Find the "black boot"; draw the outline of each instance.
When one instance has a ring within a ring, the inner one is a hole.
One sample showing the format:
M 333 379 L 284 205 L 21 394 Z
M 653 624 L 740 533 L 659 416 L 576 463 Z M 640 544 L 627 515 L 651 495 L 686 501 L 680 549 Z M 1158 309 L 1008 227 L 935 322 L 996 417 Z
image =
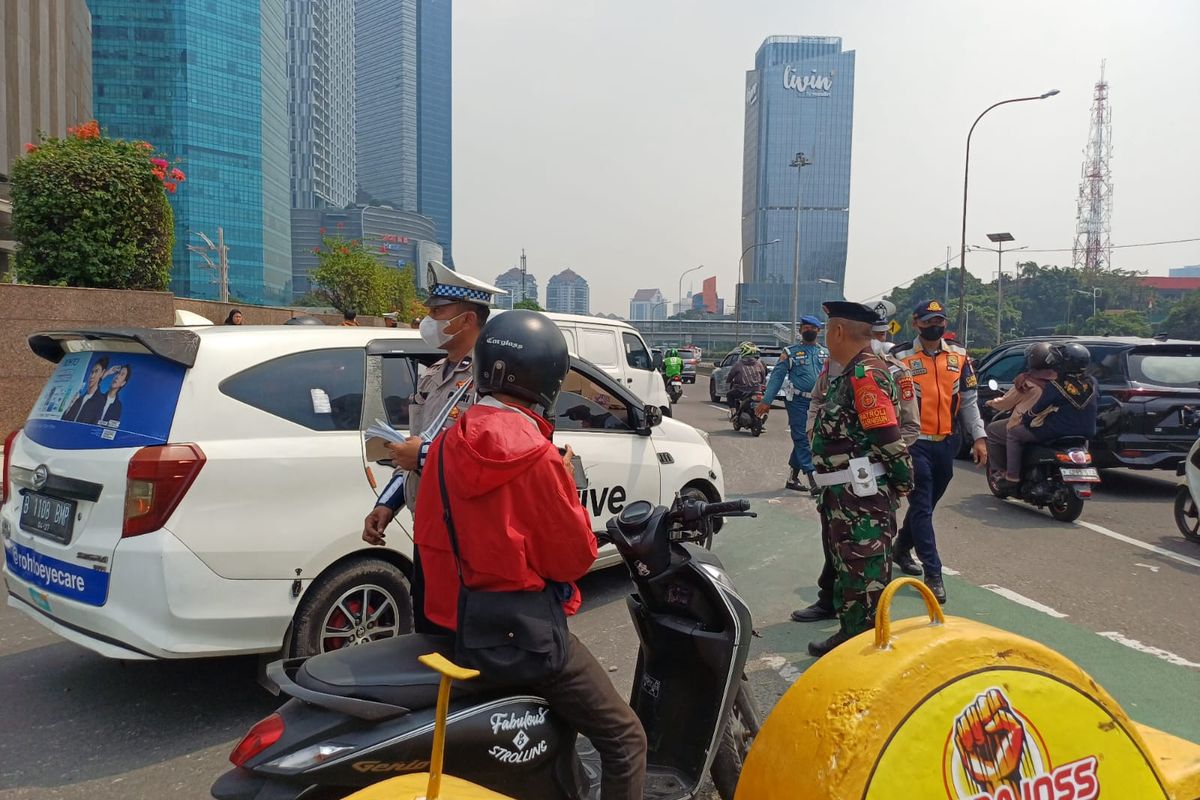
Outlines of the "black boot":
M 915 561 L 910 550 L 897 550 L 894 556 L 893 564 L 896 567 L 905 574 L 912 576 L 918 576 L 922 575 L 923 570 Z
M 941 574 L 932 575 L 927 572 L 924 576 L 924 582 L 933 594 L 940 604 L 944 604 L 948 601 Z
M 797 491 L 802 491 L 803 488 L 799 480 L 799 471 L 796 469 L 791 469 L 789 477 L 785 485 L 786 489 Z
M 852 637 L 843 631 L 839 630 L 828 638 L 822 641 L 814 642 L 810 642 L 807 647 L 809 654 L 817 659 L 830 652 L 838 646 L 849 640 Z
M 820 494 L 821 488 L 816 484 L 813 471 L 809 471 L 805 473 L 807 478 L 808 486 L 810 494 L 815 497 Z
M 837 616 L 836 611 L 833 607 L 823 604 L 820 600 L 807 607 L 802 609 L 796 610 L 791 613 L 791 620 L 797 622 L 813 622 L 833 619 Z

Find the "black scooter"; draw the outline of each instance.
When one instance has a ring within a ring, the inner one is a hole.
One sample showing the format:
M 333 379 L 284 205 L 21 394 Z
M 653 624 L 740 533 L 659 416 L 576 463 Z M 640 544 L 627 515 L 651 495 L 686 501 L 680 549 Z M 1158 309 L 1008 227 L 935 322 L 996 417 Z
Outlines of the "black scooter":
M 739 402 L 735 412 L 731 414 L 731 422 L 735 432 L 745 427 L 752 435 L 756 437 L 761 435 L 765 427 L 765 418 L 758 415 L 755 411 L 757 405 L 763 401 L 765 386 L 761 386 L 744 396 Z
M 649 742 L 646 799 L 687 800 L 696 796 L 708 772 L 723 800 L 732 800 L 742 764 L 761 721 L 744 673 L 752 632 L 751 614 L 716 556 L 693 543 L 711 537 L 722 516 L 752 516 L 747 499 L 713 503 L 677 498 L 671 509 L 640 501 L 629 504 L 607 527 L 607 534 L 623 556 L 636 588 L 626 601 L 640 641 L 631 705 L 643 723 Z M 336 798 L 397 774 L 428 769 L 439 675 L 418 664 L 417 656 L 436 651 L 453 658 L 451 639 L 413 634 L 311 657 L 272 663 L 266 673 L 289 699 L 278 711 L 255 725 L 230 755 L 235 767 L 215 782 L 211 794 L 219 800 L 304 800 Z M 599 795 L 600 763 L 595 750 L 553 714 L 545 700 L 527 693 L 495 690 L 465 682 L 455 685 L 449 712 L 445 754 L 446 772 L 521 800 L 592 800 Z

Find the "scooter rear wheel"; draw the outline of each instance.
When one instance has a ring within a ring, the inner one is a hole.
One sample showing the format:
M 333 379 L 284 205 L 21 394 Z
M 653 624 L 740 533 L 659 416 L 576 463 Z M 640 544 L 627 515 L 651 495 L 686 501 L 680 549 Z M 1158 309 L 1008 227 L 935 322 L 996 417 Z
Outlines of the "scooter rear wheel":
M 1084 505 L 1084 500 L 1071 491 L 1064 500 L 1057 498 L 1048 504 L 1048 508 L 1052 517 L 1056 520 L 1063 522 L 1073 522 L 1081 515 Z
M 710 772 L 713 783 L 721 800 L 733 800 L 745 759 L 761 726 L 761 715 L 750 689 L 748 679 L 743 674 L 731 714 L 721 738 Z
M 1004 499 L 1010 496 L 999 487 L 999 473 L 989 467 L 985 467 L 987 484 L 990 491 L 996 498 Z
M 1174 515 L 1177 526 L 1184 537 L 1193 542 L 1200 543 L 1200 512 L 1191 496 L 1189 488 L 1186 484 L 1179 486 L 1174 503 Z

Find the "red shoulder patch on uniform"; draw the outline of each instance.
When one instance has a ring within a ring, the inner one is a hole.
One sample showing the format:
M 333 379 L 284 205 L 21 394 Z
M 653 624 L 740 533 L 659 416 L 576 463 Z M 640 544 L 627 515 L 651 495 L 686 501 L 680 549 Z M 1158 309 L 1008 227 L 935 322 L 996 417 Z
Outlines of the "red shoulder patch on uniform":
M 912 378 L 908 375 L 904 375 L 899 378 L 898 383 L 902 401 L 911 401 L 915 396 L 914 383 Z
M 874 376 L 869 372 L 863 377 L 851 376 L 854 399 L 854 405 L 859 417 L 860 423 L 865 430 L 897 426 L 898 422 L 891 397 L 877 382 Z

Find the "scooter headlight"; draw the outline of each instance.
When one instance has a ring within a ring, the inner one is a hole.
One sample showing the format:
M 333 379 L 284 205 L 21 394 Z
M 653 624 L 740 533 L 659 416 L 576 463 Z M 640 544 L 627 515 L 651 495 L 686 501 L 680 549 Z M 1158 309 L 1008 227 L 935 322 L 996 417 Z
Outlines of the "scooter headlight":
M 288 770 L 302 770 L 319 765 L 342 753 L 356 749 L 355 746 L 329 743 L 322 743 L 305 748 L 270 762 L 270 766 Z

